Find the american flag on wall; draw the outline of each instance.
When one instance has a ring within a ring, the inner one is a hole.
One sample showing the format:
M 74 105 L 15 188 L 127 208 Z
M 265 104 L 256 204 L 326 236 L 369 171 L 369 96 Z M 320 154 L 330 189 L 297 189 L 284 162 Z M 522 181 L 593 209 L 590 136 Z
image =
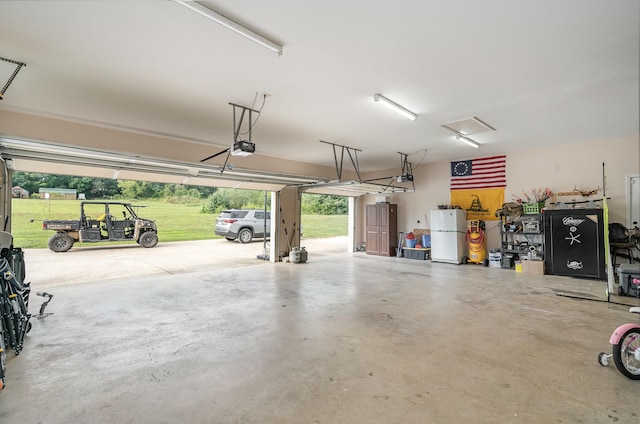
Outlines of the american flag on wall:
M 451 162 L 451 190 L 464 190 L 506 187 L 506 155 L 502 155 L 455 162 Z

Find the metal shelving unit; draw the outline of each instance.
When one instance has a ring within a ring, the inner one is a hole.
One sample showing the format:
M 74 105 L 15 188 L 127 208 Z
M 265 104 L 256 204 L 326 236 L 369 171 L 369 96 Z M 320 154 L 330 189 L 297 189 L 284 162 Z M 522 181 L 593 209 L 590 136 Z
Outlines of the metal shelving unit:
M 524 256 L 544 260 L 545 244 L 544 227 L 541 213 L 531 215 L 523 215 L 514 219 L 507 216 L 501 216 L 501 251 L 503 259 L 507 255 L 513 255 L 514 262 Z

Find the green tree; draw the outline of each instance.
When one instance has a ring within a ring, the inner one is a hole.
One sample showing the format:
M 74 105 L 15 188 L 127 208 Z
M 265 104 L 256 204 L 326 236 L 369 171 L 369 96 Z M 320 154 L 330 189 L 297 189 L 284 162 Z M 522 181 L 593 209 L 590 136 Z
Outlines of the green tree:
M 164 201 L 168 203 L 191 204 L 199 204 L 203 197 L 201 192 L 194 186 L 188 186 L 177 184 L 166 184 L 161 191 L 160 196 Z
M 168 184 L 165 185 L 161 194 L 162 197 L 173 196 L 186 196 L 193 197 L 206 198 L 215 192 L 218 189 L 215 187 L 210 187 L 189 185 L 175 184 Z
M 207 202 L 203 207 L 203 211 L 207 213 L 211 213 L 215 214 L 224 209 L 264 209 L 264 191 L 233 189 L 227 189 L 223 188 L 217 190 L 207 198 Z
M 17 172 L 13 174 L 13 187 L 18 186 L 23 188 L 31 193 L 38 193 L 39 188 L 46 187 L 46 174 L 36 173 L 21 172 Z
M 86 177 L 72 177 L 69 182 L 69 188 L 77 189 L 77 193 L 82 193 L 87 194 L 92 193 L 92 190 L 94 182 L 94 178 Z
M 348 201 L 347 197 L 331 195 L 307 194 L 302 195 L 302 202 L 301 206 L 303 214 L 330 215 L 344 215 L 348 213 Z
M 47 175 L 45 179 L 46 179 L 48 185 L 45 187 L 56 188 L 69 188 L 69 183 L 73 177 L 65 175 Z
M 142 181 L 118 180 L 117 185 L 121 194 L 126 198 L 146 199 L 151 198 L 160 198 L 165 184 Z
M 195 186 L 191 186 L 179 184 L 165 184 L 160 193 L 160 197 L 164 198 L 173 197 L 192 197 L 199 198 L 203 197 L 201 191 Z
M 113 197 L 120 194 L 120 189 L 116 180 L 111 179 L 99 178 L 94 178 L 92 186 L 90 190 L 91 194 L 90 198 L 104 199 Z
M 40 188 L 61 188 L 76 189 L 78 193 L 85 193 L 87 198 L 108 198 L 118 195 L 120 192 L 116 181 L 111 179 L 85 177 L 36 173 L 17 172 L 13 174 L 13 186 L 19 186 L 32 193 L 38 193 Z

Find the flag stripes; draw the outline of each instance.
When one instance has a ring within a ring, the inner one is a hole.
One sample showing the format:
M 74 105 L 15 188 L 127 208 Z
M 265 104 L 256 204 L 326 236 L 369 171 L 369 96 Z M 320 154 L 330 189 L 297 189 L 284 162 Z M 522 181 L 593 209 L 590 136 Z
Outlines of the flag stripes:
M 506 187 L 506 155 L 474 159 L 465 161 L 451 162 L 451 190 L 481 189 L 486 188 Z

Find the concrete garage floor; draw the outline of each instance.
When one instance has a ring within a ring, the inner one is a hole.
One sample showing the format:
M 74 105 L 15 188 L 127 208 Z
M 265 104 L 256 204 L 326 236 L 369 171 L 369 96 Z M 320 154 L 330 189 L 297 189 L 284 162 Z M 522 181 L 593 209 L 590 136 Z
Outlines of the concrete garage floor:
M 0 423 L 577 423 L 638 423 L 640 419 L 640 382 L 624 378 L 612 365 L 606 368 L 596 363 L 599 351 L 610 351 L 608 339 L 615 326 L 636 318 L 623 306 L 558 296 L 558 292 L 604 300 L 604 283 L 553 276 L 533 276 L 499 269 L 343 253 L 338 249 L 307 244 L 310 258 L 306 264 L 271 263 L 254 259 L 262 243 L 245 246 L 219 241 L 167 244 L 149 250 L 137 248 L 73 250 L 64 255 L 27 250 L 27 273 L 36 291 L 44 288 L 55 296 L 47 310 L 55 314 L 34 322 L 21 355 L 8 354 L 7 387 L 0 395 Z M 67 262 L 65 275 L 46 280 L 46 256 Z M 216 251 L 230 251 L 233 269 L 215 263 Z M 130 274 L 120 263 L 138 262 L 141 273 Z M 36 314 L 42 298 L 34 296 L 29 309 Z M 638 299 L 614 298 L 637 306 Z M 199 247 L 199 261 L 189 256 Z M 153 262 L 151 251 L 165 262 Z

